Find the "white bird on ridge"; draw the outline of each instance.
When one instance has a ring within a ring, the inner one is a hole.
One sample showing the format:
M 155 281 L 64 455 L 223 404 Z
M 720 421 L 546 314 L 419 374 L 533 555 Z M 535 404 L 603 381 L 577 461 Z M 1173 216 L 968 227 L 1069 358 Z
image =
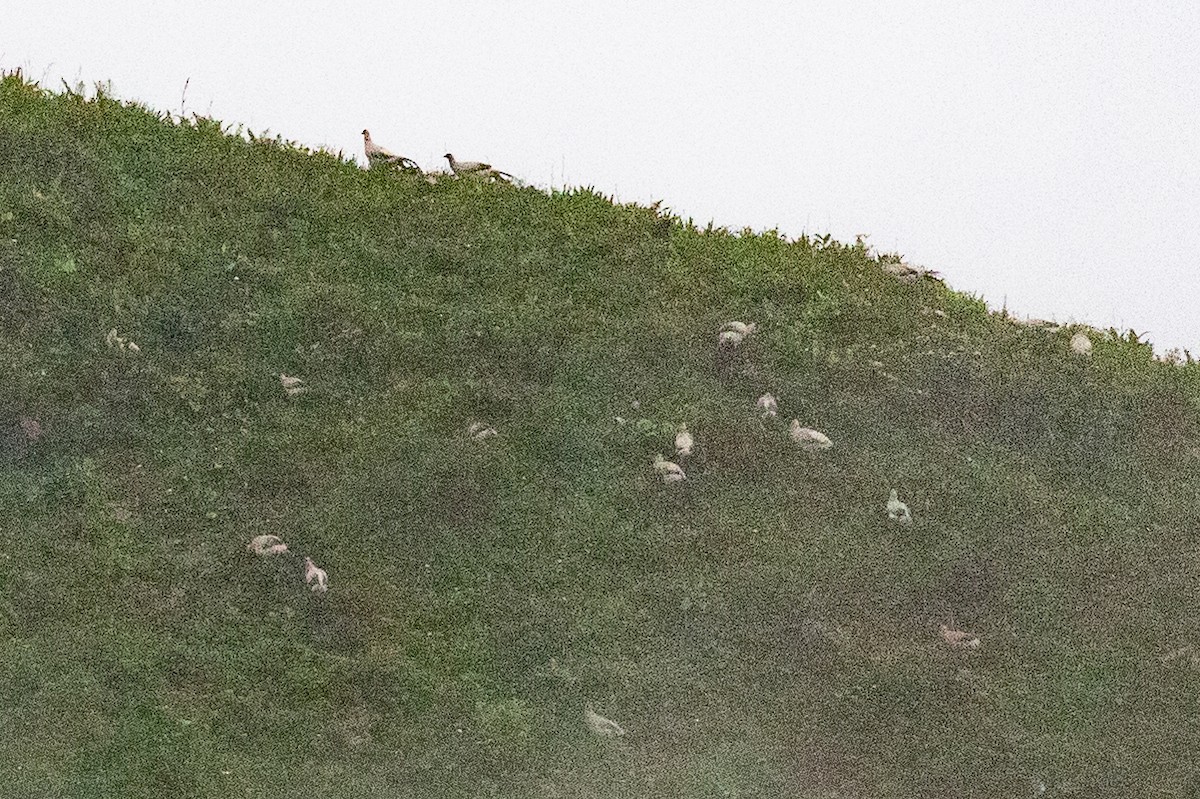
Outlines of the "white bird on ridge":
M 801 427 L 798 419 L 793 419 L 789 426 L 789 437 L 806 451 L 814 451 L 831 448 L 833 444 L 829 438 L 822 432 L 809 428 Z
M 375 166 L 381 164 L 396 164 L 406 169 L 413 169 L 420 171 L 419 167 L 416 162 L 405 157 L 396 155 L 385 148 L 374 143 L 368 130 L 364 129 L 362 133 L 364 140 L 364 149 L 370 166 Z
M 898 493 L 896 489 L 892 489 L 886 506 L 889 519 L 902 525 L 912 525 L 912 517 L 908 506 L 903 502 L 898 499 Z
M 591 703 L 586 704 L 583 716 L 585 724 L 592 733 L 600 737 L 610 738 L 626 735 L 625 730 L 617 722 L 600 715 L 595 712 Z
M 458 161 L 450 152 L 443 156 L 448 160 L 451 169 L 456 176 L 461 175 L 484 177 L 490 177 L 505 181 L 510 181 L 514 178 L 511 174 L 498 170 L 486 163 L 469 161 Z
M 688 430 L 686 424 L 681 424 L 675 436 L 675 445 L 677 453 L 677 457 L 689 457 L 692 453 L 692 449 L 694 445 L 694 439 L 692 435 Z
M 247 546 L 247 549 L 261 556 L 269 556 L 288 552 L 288 547 L 279 536 L 268 534 L 253 537 Z
M 1070 348 L 1076 355 L 1087 356 L 1091 354 L 1093 349 L 1093 344 L 1090 338 L 1084 332 L 1077 332 L 1072 337 L 1070 341 Z

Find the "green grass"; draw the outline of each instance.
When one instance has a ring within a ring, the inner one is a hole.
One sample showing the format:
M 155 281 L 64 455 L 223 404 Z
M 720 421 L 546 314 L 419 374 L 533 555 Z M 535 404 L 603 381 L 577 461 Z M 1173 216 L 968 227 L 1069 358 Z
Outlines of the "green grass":
M 11 74 L 0 81 L 0 796 L 23 797 L 658 797 L 978 797 L 1061 796 L 1200 796 L 1200 729 L 1191 718 L 1200 671 L 1167 653 L 1200 643 L 1194 534 L 1200 527 L 1200 366 L 1163 364 L 1132 337 L 1092 330 L 1093 357 L 1071 356 L 1071 333 L 1026 328 L 936 281 L 898 283 L 861 244 L 713 230 L 587 191 L 422 181 L 195 118 L 183 122 L 110 97 L 48 92 Z M 696 434 L 697 452 L 683 486 L 657 485 L 648 464 L 682 421 Z M 298 558 L 255 559 L 244 544 L 272 532 L 329 570 L 329 594 L 307 592 Z M 732 369 L 718 365 L 715 331 L 733 317 L 760 324 Z M 836 448 L 811 457 L 794 450 L 784 432 L 792 416 L 831 435 Z M 587 700 L 629 730 L 620 740 L 592 739 L 580 720 Z M 936 626 L 951 621 L 982 636 L 982 648 L 965 656 L 943 646 Z M 892 486 L 913 507 L 914 526 L 888 527 L 883 505 Z M 764 390 L 780 397 L 780 420 L 763 423 L 751 409 Z M 501 435 L 478 443 L 464 433 L 474 419 L 494 424 Z M 303 377 L 310 392 L 289 401 L 278 373 Z M 105 345 L 110 329 L 141 347 L 137 355 Z M 31 443 L 19 431 L 22 417 L 39 420 L 45 434 Z

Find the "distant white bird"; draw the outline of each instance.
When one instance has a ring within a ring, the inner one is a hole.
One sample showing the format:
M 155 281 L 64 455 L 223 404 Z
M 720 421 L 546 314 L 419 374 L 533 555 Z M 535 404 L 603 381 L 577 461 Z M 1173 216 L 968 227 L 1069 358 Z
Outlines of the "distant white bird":
M 254 537 L 247 546 L 247 549 L 261 556 L 269 556 L 288 552 L 288 545 L 284 543 L 280 537 L 275 535 L 266 534 Z
M 732 349 L 741 345 L 745 339 L 745 335 L 734 331 L 724 331 L 719 333 L 718 338 L 718 345 L 724 348 Z
M 823 433 L 813 429 L 800 426 L 798 419 L 793 419 L 789 426 L 789 437 L 806 451 L 814 451 L 831 448 L 834 443 Z
M 760 410 L 761 414 L 764 419 L 774 418 L 777 416 L 778 406 L 777 401 L 773 394 L 765 393 L 759 397 L 756 403 L 756 408 Z
M 106 333 L 105 342 L 109 348 L 136 353 L 140 353 L 140 347 L 134 342 L 125 337 L 120 336 L 115 328 Z
M 681 424 L 675 436 L 675 444 L 677 457 L 688 457 L 692 454 L 692 450 L 694 446 L 694 439 L 692 435 L 688 430 L 686 424 Z
M 893 276 L 902 282 L 909 283 L 914 283 L 924 277 L 929 277 L 935 279 L 940 279 L 940 275 L 935 271 L 901 262 L 890 261 L 880 264 L 884 272 Z
M 626 734 L 624 729 L 617 722 L 600 715 L 595 712 L 591 703 L 587 703 L 583 716 L 584 722 L 588 729 L 595 735 L 599 737 L 609 738 L 622 736 Z
M 1093 349 L 1093 344 L 1091 340 L 1085 333 L 1078 332 L 1072 336 L 1070 343 L 1070 348 L 1076 354 L 1083 356 L 1087 356 L 1091 354 Z
M 396 155 L 385 148 L 374 143 L 368 130 L 364 129 L 362 133 L 364 140 L 364 148 L 370 167 L 382 164 L 395 164 L 407 169 L 420 170 L 416 162 L 405 157 Z
M 328 580 L 326 571 L 318 567 L 310 557 L 305 557 L 305 584 L 311 584 L 311 590 L 315 593 L 324 593 L 327 589 Z
M 686 475 L 683 469 L 679 464 L 666 460 L 663 455 L 660 453 L 655 456 L 652 467 L 657 474 L 660 475 L 664 483 L 672 483 L 679 482 L 686 479 Z
M 288 397 L 293 398 L 307 392 L 308 388 L 303 385 L 304 381 L 297 377 L 289 376 L 280 372 L 280 377 L 281 385 Z
M 481 422 L 473 422 L 467 429 L 468 436 L 477 441 L 482 441 L 492 437 L 498 436 L 496 429 Z
M 969 649 L 977 649 L 980 645 L 980 639 L 976 636 L 970 633 L 950 628 L 946 624 L 941 624 L 939 629 L 942 638 L 951 648 L 960 650 Z
M 898 499 L 898 493 L 896 489 L 892 489 L 886 507 L 889 519 L 902 525 L 908 525 L 912 524 L 912 517 L 908 506 L 903 502 Z
M 736 332 L 744 338 L 756 331 L 757 327 L 757 323 L 745 323 L 737 320 L 724 323 L 719 330 L 722 332 Z
M 463 175 L 479 177 L 487 177 L 506 181 L 510 181 L 514 178 L 511 174 L 498 170 L 486 163 L 469 161 L 459 161 L 450 153 L 443 155 L 448 161 L 452 171 L 457 176 Z

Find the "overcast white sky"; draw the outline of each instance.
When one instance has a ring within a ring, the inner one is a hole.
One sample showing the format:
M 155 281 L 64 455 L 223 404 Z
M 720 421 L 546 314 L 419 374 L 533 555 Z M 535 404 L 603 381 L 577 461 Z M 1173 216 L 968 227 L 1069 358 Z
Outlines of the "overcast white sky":
M 830 232 L 843 242 L 867 232 L 873 245 L 941 271 L 952 286 L 1027 315 L 1148 331 L 1158 350 L 1178 345 L 1200 351 L 1200 2 L 1098 0 L 727 2 L 461 2 L 400 2 L 63 0 L 19 3 L 4 3 L 0 68 L 20 67 L 44 85 L 111 80 L 117 95 L 178 112 L 185 80 L 187 109 L 301 141 L 361 154 L 361 129 L 368 126 L 377 142 L 430 168 L 444 168 L 443 153 L 490 162 L 536 185 L 590 185 L 625 201 L 661 199 L 678 214 L 736 229 L 777 227 L 789 235 Z

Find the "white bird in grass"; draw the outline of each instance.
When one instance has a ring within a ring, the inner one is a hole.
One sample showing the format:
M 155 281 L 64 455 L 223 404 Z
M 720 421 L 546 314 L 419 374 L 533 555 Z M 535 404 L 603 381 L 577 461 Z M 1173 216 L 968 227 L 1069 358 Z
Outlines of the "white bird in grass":
M 655 472 L 660 475 L 664 483 L 673 483 L 682 481 L 686 479 L 686 475 L 682 467 L 676 463 L 666 460 L 663 455 L 660 453 L 655 456 L 652 466 Z
M 831 448 L 834 444 L 824 433 L 810 428 L 801 427 L 798 419 L 793 419 L 789 426 L 789 437 L 805 451 L 816 451 Z
M 773 394 L 767 393 L 759 397 L 756 403 L 756 407 L 761 411 L 762 419 L 776 418 L 778 407 L 777 401 Z
M 607 738 L 617 737 L 625 735 L 625 731 L 617 722 L 600 715 L 595 712 L 591 703 L 587 703 L 583 716 L 585 725 L 595 736 Z
M 443 155 L 448 161 L 452 171 L 457 176 L 463 175 L 479 177 L 487 177 L 507 181 L 514 179 L 511 174 L 493 168 L 490 164 L 470 161 L 459 161 L 450 153 Z
M 723 323 L 718 334 L 718 344 L 722 347 L 735 348 L 741 345 L 757 328 L 757 323 L 745 323 L 738 321 Z
M 310 557 L 305 557 L 305 584 L 311 584 L 311 590 L 315 593 L 324 593 L 327 589 L 328 580 L 326 571 L 318 567 Z
M 128 351 L 136 354 L 140 352 L 140 347 L 134 342 L 125 337 L 120 336 L 115 328 L 107 333 L 105 340 L 108 347 L 124 351 Z
M 751 335 L 757 328 L 757 323 L 746 323 L 734 320 L 723 324 L 720 329 L 723 332 L 735 332 L 744 337 Z
M 254 537 L 247 546 L 247 549 L 261 556 L 269 556 L 288 552 L 288 548 L 287 544 L 283 542 L 281 538 L 275 535 L 266 534 Z
M 307 392 L 308 388 L 303 385 L 304 381 L 297 377 L 289 376 L 280 372 L 280 377 L 281 385 L 288 397 L 293 398 Z
M 883 271 L 895 277 L 902 282 L 909 283 L 914 283 L 924 277 L 929 277 L 935 279 L 940 279 L 940 275 L 935 271 L 901 262 L 889 261 L 881 264 Z
M 1076 355 L 1087 356 L 1091 354 L 1093 349 L 1093 344 L 1091 340 L 1085 333 L 1077 332 L 1072 337 L 1070 341 L 1070 348 Z
M 678 458 L 687 457 L 691 455 L 694 444 L 694 439 L 692 435 L 688 430 L 686 424 L 680 424 L 674 440 Z
M 939 629 L 942 638 L 951 648 L 960 650 L 971 649 L 977 649 L 980 645 L 980 639 L 972 633 L 953 629 L 942 623 Z
M 481 422 L 474 422 L 468 427 L 467 432 L 468 436 L 477 441 L 482 441 L 498 435 L 494 427 L 489 426 Z
M 374 166 L 382 164 L 394 164 L 406 169 L 420 170 L 416 162 L 405 157 L 396 155 L 385 148 L 374 143 L 368 130 L 364 129 L 362 133 L 364 140 L 364 150 L 370 166 Z
M 912 525 L 912 517 L 908 506 L 903 502 L 898 499 L 898 493 L 896 489 L 892 489 L 886 507 L 889 519 L 902 525 Z

